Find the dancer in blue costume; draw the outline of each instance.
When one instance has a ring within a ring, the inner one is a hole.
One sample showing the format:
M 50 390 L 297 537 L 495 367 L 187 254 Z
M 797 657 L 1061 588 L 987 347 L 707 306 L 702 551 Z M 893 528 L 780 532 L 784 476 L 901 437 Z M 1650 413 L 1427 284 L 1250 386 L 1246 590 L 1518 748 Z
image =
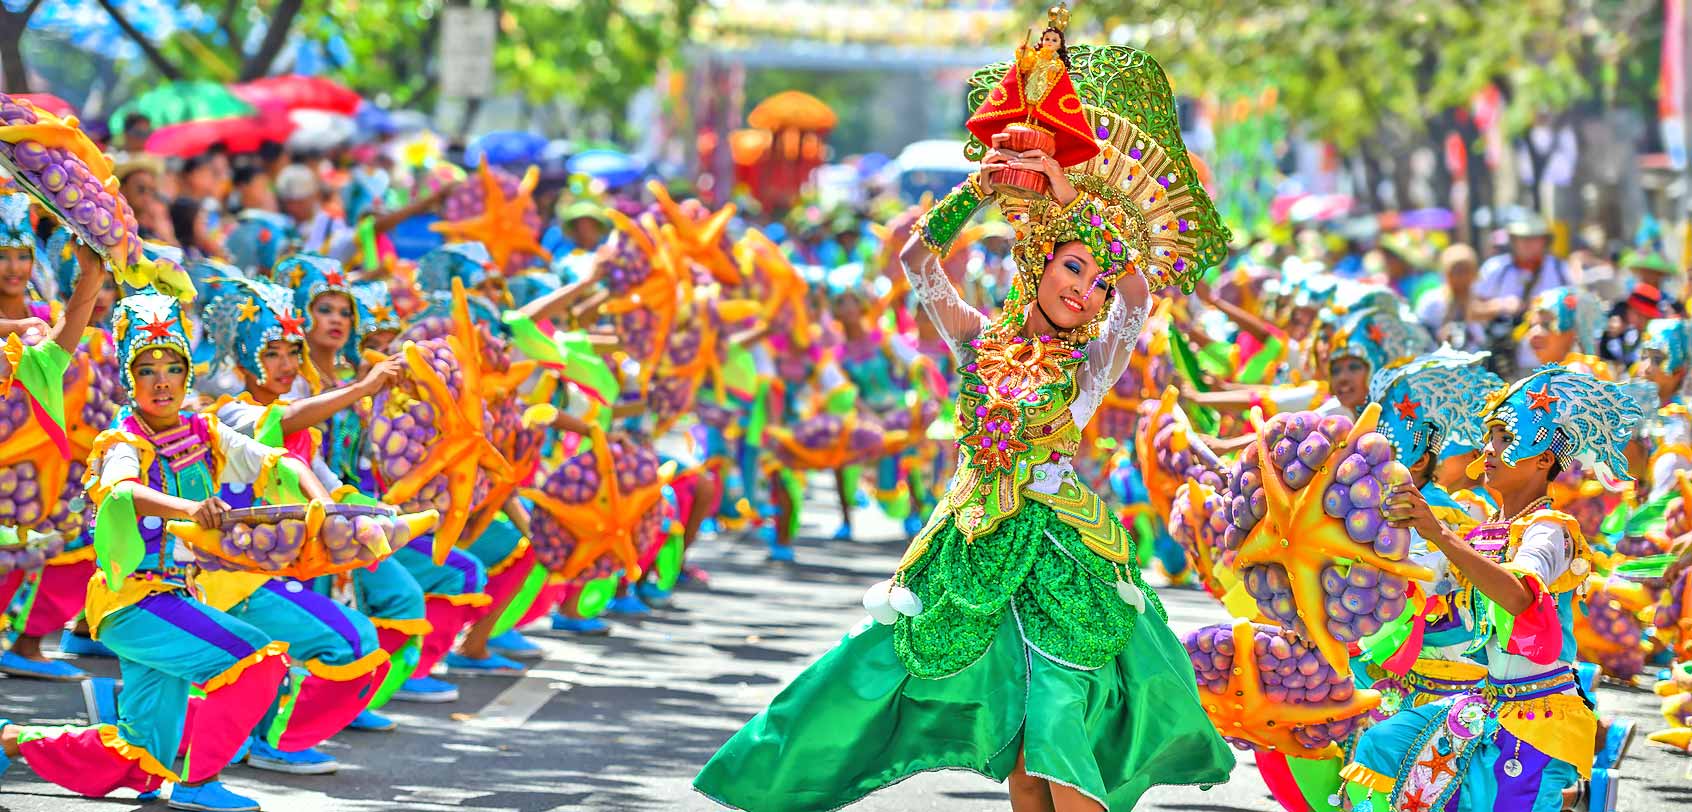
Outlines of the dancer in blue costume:
M 1445 554 L 1461 589 L 1472 589 L 1472 614 L 1484 651 L 1487 676 L 1478 687 L 1427 705 L 1406 709 L 1364 733 L 1344 773 L 1358 810 L 1458 810 L 1462 812 L 1555 812 L 1563 807 L 1563 791 L 1591 773 L 1598 721 L 1578 686 L 1574 669 L 1573 600 L 1592 568 L 1592 551 L 1573 518 L 1549 509 L 1548 485 L 1563 468 L 1578 461 L 1608 487 L 1621 487 L 1626 475 L 1625 447 L 1641 408 L 1621 387 L 1551 364 L 1490 396 L 1482 410 L 1489 441 L 1480 462 L 1488 489 L 1498 497 L 1500 511 L 1462 538 L 1443 525 L 1413 482 L 1397 485 L 1385 506 L 1390 522 L 1413 529 Z

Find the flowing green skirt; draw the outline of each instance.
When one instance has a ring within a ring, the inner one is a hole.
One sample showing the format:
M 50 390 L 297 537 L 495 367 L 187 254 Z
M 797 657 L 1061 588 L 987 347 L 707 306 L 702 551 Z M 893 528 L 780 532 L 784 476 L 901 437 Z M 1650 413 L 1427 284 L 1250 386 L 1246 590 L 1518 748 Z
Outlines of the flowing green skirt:
M 1058 584 L 1029 568 L 1012 590 L 980 655 L 943 678 L 914 677 L 895 647 L 895 628 L 867 620 L 781 692 L 768 707 L 727 742 L 695 779 L 695 789 L 724 805 L 749 812 L 821 812 L 838 809 L 915 774 L 940 769 L 968 770 L 1002 782 L 1023 753 L 1027 773 L 1075 788 L 1111 810 L 1128 810 L 1153 785 L 1207 785 L 1225 782 L 1234 765 L 1234 756 L 1201 710 L 1189 657 L 1160 615 L 1150 611 L 1128 619 L 1133 628 L 1115 654 L 1096 667 L 1080 668 L 1053 659 L 1031 644 L 1020 615 L 1039 612 L 1032 595 Z M 1074 556 L 1061 529 L 1047 533 L 1049 513 L 1036 512 L 1032 519 L 1044 541 L 1020 533 L 1015 546 L 1051 543 L 1067 549 L 1037 554 L 1047 563 L 1063 560 L 1087 568 L 1086 554 Z M 943 560 L 947 547 L 963 542 L 948 528 L 926 556 Z M 914 577 L 911 584 L 929 607 L 937 607 L 934 594 Z M 993 557 L 990 535 L 971 552 Z M 980 560 L 979 565 L 1003 565 L 1004 560 Z M 1072 573 L 1065 584 L 1088 580 Z

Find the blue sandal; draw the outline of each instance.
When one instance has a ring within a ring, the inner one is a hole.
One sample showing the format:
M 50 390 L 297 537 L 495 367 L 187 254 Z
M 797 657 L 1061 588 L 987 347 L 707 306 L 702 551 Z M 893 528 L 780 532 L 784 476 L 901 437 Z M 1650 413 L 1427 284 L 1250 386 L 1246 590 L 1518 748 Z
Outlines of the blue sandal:
M 39 661 L 29 659 L 8 650 L 4 655 L 0 655 L 0 672 L 13 677 L 62 682 L 72 682 L 84 680 L 89 677 L 88 673 L 65 662 L 57 660 Z

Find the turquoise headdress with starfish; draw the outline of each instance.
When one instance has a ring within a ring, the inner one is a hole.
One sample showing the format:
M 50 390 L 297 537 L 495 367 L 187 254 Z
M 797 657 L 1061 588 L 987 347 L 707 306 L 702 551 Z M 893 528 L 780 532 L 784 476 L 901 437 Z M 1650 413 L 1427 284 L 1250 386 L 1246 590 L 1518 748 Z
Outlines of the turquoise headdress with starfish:
M 160 293 L 150 287 L 120 299 L 113 311 L 112 328 L 125 385 L 132 393 L 135 388 L 131 366 L 142 353 L 154 349 L 171 351 L 179 355 L 188 367 L 187 385 L 191 387 L 194 379 L 190 331 L 178 298 Z
M 1549 450 L 1565 468 L 1577 460 L 1607 488 L 1618 491 L 1630 479 L 1625 449 L 1633 437 L 1633 426 L 1642 419 L 1644 412 L 1636 397 L 1623 385 L 1602 381 L 1589 374 L 1574 371 L 1554 363 L 1540 367 L 1527 376 L 1490 396 L 1483 410 L 1484 426 L 1502 425 L 1512 437 L 1502 452 L 1503 461 L 1512 466 Z
M 450 297 L 453 278 L 461 280 L 467 290 L 474 290 L 486 280 L 492 266 L 492 259 L 486 247 L 480 242 L 462 242 L 449 244 L 430 251 L 419 260 L 416 276 L 417 286 L 427 294 L 444 293 Z
M 1376 370 L 1370 381 L 1370 399 L 1382 406 L 1377 429 L 1393 444 L 1399 461 L 1411 466 L 1431 452 L 1439 459 L 1477 449 L 1483 444 L 1485 428 L 1476 406 L 1504 385 L 1502 380 L 1481 365 L 1489 353 L 1467 353 L 1445 347 L 1401 365 Z
M 1603 304 L 1593 292 L 1573 287 L 1558 287 L 1543 291 L 1532 300 L 1528 313 L 1543 312 L 1551 314 L 1553 318 L 1552 328 L 1559 333 L 1574 332 L 1581 354 L 1595 355 L 1604 330 L 1605 312 Z
M 300 253 L 289 257 L 277 265 L 274 276 L 277 282 L 293 289 L 295 307 L 304 314 L 305 328 L 308 332 L 315 326 L 312 305 L 316 299 L 326 294 L 339 293 L 353 300 L 352 287 L 346 276 L 343 265 L 340 261 L 318 254 Z M 353 315 L 354 329 L 356 333 L 357 315 L 355 306 Z
M 1663 370 L 1671 374 L 1686 370 L 1689 362 L 1692 358 L 1692 331 L 1684 319 L 1655 319 L 1648 322 L 1637 347 L 1640 356 L 1650 353 L 1661 354 Z
M 1421 325 L 1405 321 L 1397 313 L 1376 308 L 1366 308 L 1345 313 L 1338 320 L 1328 358 L 1332 360 L 1351 357 L 1363 359 L 1370 365 L 1372 374 L 1431 350 L 1433 342 Z
M 209 298 L 204 313 L 207 345 L 213 348 L 214 367 L 233 366 L 244 369 L 264 383 L 267 377 L 262 361 L 263 352 L 270 342 L 280 340 L 303 345 L 304 337 L 303 321 L 293 306 L 293 291 L 263 280 L 251 280 L 235 274 L 211 276 Z M 222 268 L 233 271 L 232 267 L 218 263 Z
M 357 282 L 351 287 L 357 314 L 356 340 L 348 342 L 343 349 L 343 355 L 356 366 L 359 360 L 363 340 L 372 333 L 384 330 L 402 331 L 406 324 L 397 314 L 393 306 L 391 292 L 386 283 L 381 281 Z

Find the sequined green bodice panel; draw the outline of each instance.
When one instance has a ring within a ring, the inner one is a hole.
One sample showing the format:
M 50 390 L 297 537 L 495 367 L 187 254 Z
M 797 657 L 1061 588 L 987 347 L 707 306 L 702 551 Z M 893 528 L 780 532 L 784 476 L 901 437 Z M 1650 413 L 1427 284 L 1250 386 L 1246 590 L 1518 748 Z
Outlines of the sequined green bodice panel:
M 1056 340 L 988 335 L 970 342 L 975 359 L 962 368 L 957 406 L 961 462 L 947 495 L 947 506 L 967 539 L 987 535 L 1023 505 L 1023 488 L 1034 477 L 1035 467 L 1057 456 L 1072 457 L 1079 447 L 1080 433 L 1069 410 L 1077 394 L 1073 371 L 1086 359 L 1083 348 Z
M 1128 579 L 1145 597 L 1145 606 L 1167 621 L 1162 605 L 1131 564 L 1124 568 L 1090 552 L 1076 531 L 1047 506 L 1031 502 L 989 534 L 969 541 L 949 520 L 937 529 L 922 555 L 902 573 L 903 582 L 922 600 L 923 609 L 915 618 L 902 618 L 895 624 L 895 650 L 912 675 L 935 679 L 955 673 L 984 655 L 1007 611 L 1013 613 L 1024 641 L 1048 659 L 1074 668 L 1091 669 L 1104 665 L 1128 644 L 1140 612 L 1118 595 L 1118 578 Z

